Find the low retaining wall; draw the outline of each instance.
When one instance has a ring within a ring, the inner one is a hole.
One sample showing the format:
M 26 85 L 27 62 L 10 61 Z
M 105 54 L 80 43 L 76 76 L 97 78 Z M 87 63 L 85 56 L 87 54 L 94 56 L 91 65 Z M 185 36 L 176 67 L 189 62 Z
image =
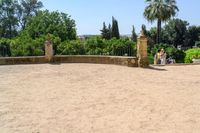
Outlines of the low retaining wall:
M 0 65 L 7 65 L 24 64 L 30 64 L 47 63 L 87 63 L 104 64 L 111 64 L 122 65 L 132 67 L 138 67 L 138 59 L 135 57 L 130 57 L 112 56 L 106 56 L 80 55 L 61 55 L 57 56 L 53 56 L 53 58 L 51 62 L 48 61 L 45 57 L 46 56 L 37 56 L 19 57 L 1 57 L 0 60 Z
M 45 58 L 45 56 L 28 56 L 26 57 L 0 57 L 0 65 L 8 65 L 23 64 L 29 64 L 44 63 L 48 63 L 48 62 Z

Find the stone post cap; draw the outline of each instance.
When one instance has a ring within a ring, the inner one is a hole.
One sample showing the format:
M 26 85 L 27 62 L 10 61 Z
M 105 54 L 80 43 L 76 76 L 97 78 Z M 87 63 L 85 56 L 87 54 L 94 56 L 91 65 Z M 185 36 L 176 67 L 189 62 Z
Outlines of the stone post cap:
M 146 37 L 143 30 L 141 30 L 140 35 L 139 34 L 138 38 L 146 38 Z
M 145 36 L 143 29 L 142 31 L 141 29 L 140 36 Z
M 48 36 L 47 34 L 45 44 L 50 45 L 52 45 L 52 42 L 50 34 L 48 32 Z

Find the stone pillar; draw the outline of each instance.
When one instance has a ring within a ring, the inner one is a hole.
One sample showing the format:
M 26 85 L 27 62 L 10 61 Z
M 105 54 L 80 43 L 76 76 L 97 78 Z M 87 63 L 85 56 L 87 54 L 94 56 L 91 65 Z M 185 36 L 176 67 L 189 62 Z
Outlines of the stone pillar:
M 53 45 L 51 40 L 50 39 L 49 34 L 48 37 L 49 37 L 45 43 L 45 57 L 48 62 L 51 62 L 53 58 Z
M 137 39 L 137 51 L 138 65 L 140 67 L 148 67 L 149 65 L 148 57 L 147 52 L 147 39 L 144 34 L 143 31 L 142 31 L 140 35 Z

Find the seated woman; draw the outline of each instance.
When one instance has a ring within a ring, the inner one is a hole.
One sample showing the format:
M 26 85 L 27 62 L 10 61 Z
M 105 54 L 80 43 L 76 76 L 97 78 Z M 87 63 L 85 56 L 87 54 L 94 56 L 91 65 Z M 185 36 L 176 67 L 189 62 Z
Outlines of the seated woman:
M 161 50 L 159 49 L 155 55 L 154 58 L 154 64 L 156 65 L 157 64 L 161 64 L 161 53 L 160 55 Z
M 165 51 L 163 50 L 165 49 L 161 49 L 160 54 L 161 65 L 166 65 L 166 59 L 167 55 Z

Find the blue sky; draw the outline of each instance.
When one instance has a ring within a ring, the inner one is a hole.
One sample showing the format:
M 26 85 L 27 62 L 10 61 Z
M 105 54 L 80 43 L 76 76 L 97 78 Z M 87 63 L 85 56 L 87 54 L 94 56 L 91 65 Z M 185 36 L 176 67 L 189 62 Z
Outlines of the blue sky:
M 137 34 L 139 32 L 142 24 L 146 25 L 148 29 L 153 26 L 155 26 L 155 23 L 152 24 L 146 21 L 143 16 L 143 12 L 146 5 L 145 0 L 40 0 L 44 3 L 44 8 L 42 9 L 47 9 L 51 11 L 55 11 L 57 10 L 60 12 L 64 12 L 70 15 L 71 15 L 72 20 L 73 18 L 76 22 L 76 26 L 78 35 L 87 34 L 100 34 L 100 29 L 101 29 L 103 24 L 101 24 L 105 21 L 107 25 L 112 22 L 112 16 L 114 16 L 118 21 L 119 26 L 120 34 L 131 34 L 132 26 L 133 25 L 135 26 Z M 177 15 L 176 18 L 180 18 L 187 21 L 192 25 L 200 25 L 200 9 L 199 11 L 200 0 L 177 0 L 177 4 L 180 10 Z

